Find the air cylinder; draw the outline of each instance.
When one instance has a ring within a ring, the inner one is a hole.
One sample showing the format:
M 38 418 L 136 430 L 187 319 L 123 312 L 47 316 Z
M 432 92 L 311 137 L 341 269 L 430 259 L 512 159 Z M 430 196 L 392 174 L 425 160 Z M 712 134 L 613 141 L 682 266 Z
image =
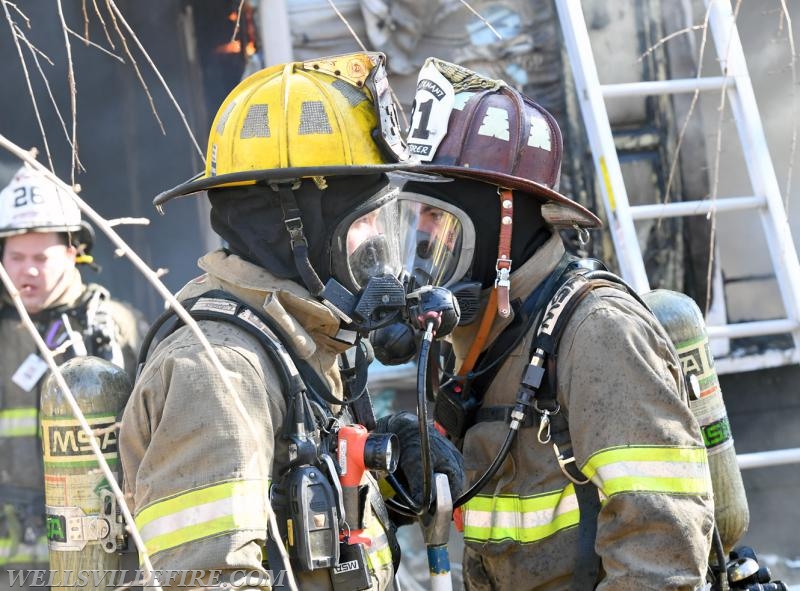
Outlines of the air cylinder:
M 743 483 L 736 457 L 733 438 L 708 339 L 703 316 L 698 306 L 690 297 L 676 291 L 657 289 L 642 296 L 667 332 L 677 351 L 689 391 L 689 405 L 699 424 L 707 451 L 714 495 L 716 521 L 726 553 L 730 551 L 746 532 L 749 522 L 749 512 Z
M 64 394 L 53 375 L 49 375 L 43 386 L 41 396 L 41 419 L 47 529 L 51 571 L 54 571 L 53 589 L 73 589 L 82 583 L 97 589 L 113 589 L 121 584 L 118 580 L 120 551 L 124 546 L 124 530 L 116 500 L 91 448 L 90 437 L 81 427 Z M 120 474 L 116 421 L 131 392 L 130 382 L 125 371 L 108 361 L 92 356 L 70 359 L 59 368 L 63 376 L 92 430 L 105 459 L 118 479 Z M 78 577 L 88 575 L 89 581 L 80 581 Z

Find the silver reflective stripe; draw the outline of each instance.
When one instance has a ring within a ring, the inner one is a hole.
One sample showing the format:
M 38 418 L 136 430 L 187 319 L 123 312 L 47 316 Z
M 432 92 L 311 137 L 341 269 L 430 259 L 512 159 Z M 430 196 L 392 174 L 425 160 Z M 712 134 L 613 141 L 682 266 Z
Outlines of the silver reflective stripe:
M 175 496 L 160 500 L 146 507 L 136 515 L 135 519 L 149 552 L 154 553 L 226 532 L 246 530 L 267 530 L 266 503 L 268 483 L 257 480 L 246 481 L 228 481 L 184 492 Z

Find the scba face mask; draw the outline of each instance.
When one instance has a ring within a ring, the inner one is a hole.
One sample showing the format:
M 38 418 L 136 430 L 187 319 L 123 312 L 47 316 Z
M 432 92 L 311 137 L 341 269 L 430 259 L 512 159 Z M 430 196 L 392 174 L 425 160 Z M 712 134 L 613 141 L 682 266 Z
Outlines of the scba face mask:
M 475 235 L 473 223 L 464 212 L 447 203 L 430 196 L 394 190 L 389 193 L 391 198 L 367 213 L 355 211 L 341 223 L 336 232 L 339 254 L 333 261 L 344 261 L 345 265 L 333 265 L 340 280 L 355 292 L 364 288 L 371 277 L 383 274 L 409 280 L 413 288 L 429 285 L 447 288 L 467 273 L 474 253 Z
M 473 222 L 464 211 L 440 199 L 419 193 L 403 191 L 397 196 L 397 209 L 401 231 L 398 244 L 402 260 L 401 276 L 412 293 L 431 288 L 444 289 L 455 294 L 454 304 L 463 325 L 475 319 L 472 310 L 477 311 L 480 283 L 462 281 L 469 272 L 474 257 L 475 243 L 475 231 Z M 418 336 L 415 331 L 420 326 L 411 326 L 415 318 L 408 318 L 411 322 L 395 322 L 373 332 L 370 338 L 376 356 L 380 362 L 386 365 L 397 365 L 408 361 L 416 354 Z M 426 294 L 427 301 L 431 302 L 437 296 Z
M 474 254 L 475 242 L 475 230 L 471 219 L 461 210 L 448 203 L 427 195 L 403 191 L 398 196 L 398 206 L 401 218 L 401 227 L 405 229 L 401 241 L 404 273 L 413 280 L 415 287 L 432 286 L 449 287 L 460 279 L 468 272 Z

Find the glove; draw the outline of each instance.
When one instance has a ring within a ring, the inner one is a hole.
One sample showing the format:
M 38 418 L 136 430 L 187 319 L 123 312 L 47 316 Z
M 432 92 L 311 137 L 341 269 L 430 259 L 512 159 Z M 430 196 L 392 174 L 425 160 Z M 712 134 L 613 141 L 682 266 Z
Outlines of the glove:
M 400 453 L 396 475 L 399 481 L 406 486 L 409 494 L 416 503 L 422 502 L 423 480 L 421 446 L 418 417 L 414 414 L 405 411 L 382 417 L 377 422 L 375 432 L 394 433 L 400 441 Z M 454 445 L 436 429 L 431 426 L 429 434 L 433 473 L 442 473 L 447 476 L 452 499 L 455 501 L 461 493 L 464 485 L 463 457 Z

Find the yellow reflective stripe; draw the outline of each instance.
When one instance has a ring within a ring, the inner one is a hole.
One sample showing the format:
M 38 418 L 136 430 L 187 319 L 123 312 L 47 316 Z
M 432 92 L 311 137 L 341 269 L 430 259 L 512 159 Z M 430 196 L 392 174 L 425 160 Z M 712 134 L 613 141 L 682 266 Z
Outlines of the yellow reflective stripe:
M 0 437 L 17 437 L 36 436 L 38 432 L 38 412 L 36 408 L 17 408 L 15 409 L 8 409 L 0 411 Z
M 0 538 L 0 565 L 13 564 L 23 564 L 46 563 L 49 561 L 49 550 L 47 540 L 45 536 L 40 536 L 34 544 L 15 543 L 9 538 Z
M 464 505 L 464 538 L 473 541 L 499 541 L 508 539 L 523 543 L 535 542 L 553 535 L 559 531 L 575 526 L 579 520 L 578 504 L 573 485 L 569 484 L 562 490 L 531 497 L 478 495 Z
M 134 517 L 149 553 L 154 554 L 183 544 L 218 535 L 224 532 L 247 530 L 267 530 L 266 501 L 269 483 L 261 480 L 237 480 L 224 482 L 198 489 L 191 490 L 150 504 Z
M 389 564 L 393 564 L 393 559 L 391 549 L 385 532 L 377 519 L 374 519 L 370 525 L 365 530 L 371 540 L 371 544 L 367 552 L 367 558 L 369 566 L 373 571 Z
M 590 457 L 581 471 L 595 483 L 606 496 L 627 492 L 652 492 L 678 494 L 709 494 L 711 489 L 706 449 L 698 447 L 639 446 L 637 447 L 620 447 L 603 450 Z

